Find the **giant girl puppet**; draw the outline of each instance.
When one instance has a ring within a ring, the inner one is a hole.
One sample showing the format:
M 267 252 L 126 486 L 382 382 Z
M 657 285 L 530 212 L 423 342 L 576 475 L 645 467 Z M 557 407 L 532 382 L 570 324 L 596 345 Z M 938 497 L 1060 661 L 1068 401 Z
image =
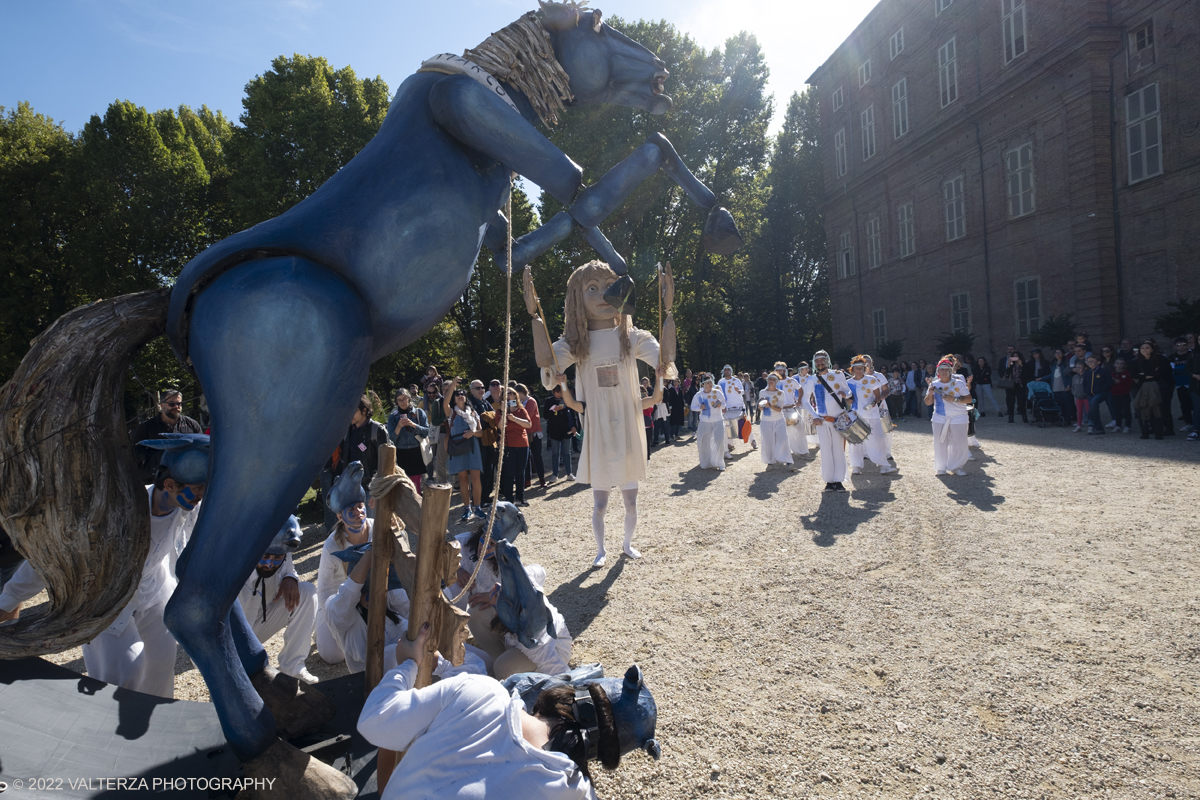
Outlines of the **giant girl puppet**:
M 611 103 L 665 114 L 672 102 L 663 92 L 667 66 L 651 52 L 604 24 L 601 13 L 576 3 L 544 3 L 462 55 L 433 55 L 400 84 L 379 133 L 323 186 L 285 213 L 213 245 L 186 265 L 173 287 L 91 304 L 70 312 L 37 338 L 21 366 L 0 392 L 0 516 L 14 543 L 47 580 L 52 611 L 24 616 L 0 635 L 0 659 L 52 653 L 90 640 L 110 625 L 135 592 L 150 536 L 150 518 L 128 447 L 121 448 L 122 394 L 127 367 L 138 347 L 165 331 L 178 358 L 198 379 L 212 414 L 213 449 L 205 503 L 177 567 L 179 583 L 165 609 L 164 622 L 203 674 L 230 747 L 244 763 L 246 777 L 274 777 L 274 790 L 292 798 L 354 796 L 354 782 L 277 738 L 275 717 L 288 711 L 258 690 L 268 659 L 234 600 L 240 587 L 337 444 L 360 398 L 371 363 L 414 342 L 442 319 L 466 289 L 482 243 L 508 268 L 523 265 L 576 231 L 621 273 L 625 265 L 598 227 L 646 179 L 662 168 L 708 215 L 702 242 L 709 251 L 726 256 L 741 244 L 731 216 L 688 170 L 667 139 L 656 133 L 591 186 L 583 185 L 583 170 L 543 134 L 571 106 Z M 565 210 L 516 242 L 503 215 L 514 172 L 525 176 L 562 204 Z M 651 343 L 631 334 L 629 354 L 641 355 Z M 640 478 L 640 469 L 617 475 L 621 486 Z M 594 415 L 588 423 L 599 436 L 607 425 Z
M 623 553 L 634 559 L 641 555 L 631 544 L 637 521 L 637 496 L 639 482 L 645 478 L 648 453 L 644 427 L 637 363 L 639 359 L 658 371 L 660 364 L 660 343 L 651 333 L 632 326 L 629 287 L 607 264 L 595 260 L 576 269 L 568 279 L 564 311 L 564 336 L 551 346 L 543 320 L 533 319 L 535 353 L 539 366 L 565 371 L 572 364 L 576 366 L 575 397 L 584 410 L 584 438 L 575 479 L 592 486 L 594 501 L 592 524 L 597 546 L 595 567 L 605 564 L 605 513 L 612 487 L 620 488 L 625 508 Z M 664 352 L 673 353 L 675 348 L 673 327 L 664 330 Z M 557 381 L 544 381 L 547 389 L 553 389 Z

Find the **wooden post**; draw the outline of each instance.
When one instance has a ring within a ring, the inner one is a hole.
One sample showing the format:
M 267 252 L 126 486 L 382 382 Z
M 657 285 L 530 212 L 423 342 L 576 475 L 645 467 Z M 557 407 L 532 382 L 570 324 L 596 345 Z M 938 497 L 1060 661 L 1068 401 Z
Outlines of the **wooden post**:
M 369 694 L 383 677 L 384 651 L 386 636 L 386 624 L 388 569 L 392 559 L 394 536 L 392 529 L 394 491 L 376 499 L 376 508 L 371 553 L 371 582 L 368 612 L 367 661 L 365 668 L 365 691 Z M 396 448 L 389 443 L 379 446 L 378 475 L 389 476 L 396 472 Z
M 419 663 L 415 689 L 431 685 L 436 659 L 434 654 L 439 643 L 442 626 L 442 604 L 436 602 L 441 593 L 446 557 L 445 535 L 451 502 L 452 488 L 445 484 L 428 485 L 423 495 L 420 537 L 418 545 L 416 579 L 413 593 L 410 597 L 409 641 L 415 641 L 417 633 L 426 622 L 430 622 L 432 635 L 428 641 L 428 649 Z

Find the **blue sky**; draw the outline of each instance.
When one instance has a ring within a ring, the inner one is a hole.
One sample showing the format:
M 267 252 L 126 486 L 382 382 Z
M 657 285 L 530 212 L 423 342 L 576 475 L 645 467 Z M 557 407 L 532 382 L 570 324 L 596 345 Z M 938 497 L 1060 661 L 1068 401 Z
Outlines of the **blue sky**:
M 351 65 L 360 77 L 382 76 L 392 90 L 426 58 L 439 52 L 461 52 L 536 6 L 536 0 L 444 0 L 437 2 L 362 0 L 331 2 L 324 0 L 178 0 L 169 3 L 146 0 L 10 0 L 0 3 L 0 28 L 4 33 L 0 56 L 0 105 L 12 108 L 22 99 L 75 132 L 114 100 L 129 100 L 148 109 L 209 105 L 237 121 L 245 84 L 281 54 L 323 55 L 336 67 Z M 877 0 L 840 0 L 837 4 L 815 0 L 595 0 L 590 4 L 607 14 L 629 18 L 666 19 L 706 47 L 713 48 L 742 29 L 755 33 L 763 47 L 772 73 L 770 89 L 776 97 L 777 123 L 786 101 L 865 16 Z

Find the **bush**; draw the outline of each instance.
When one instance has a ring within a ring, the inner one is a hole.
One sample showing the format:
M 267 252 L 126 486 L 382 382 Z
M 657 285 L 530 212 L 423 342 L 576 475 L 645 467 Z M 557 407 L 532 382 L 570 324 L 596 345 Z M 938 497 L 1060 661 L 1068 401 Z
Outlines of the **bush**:
M 1157 331 L 1168 337 L 1173 338 L 1190 333 L 1200 333 L 1200 297 L 1193 301 L 1182 299 L 1176 302 L 1168 302 L 1167 306 L 1175 310 L 1159 316 L 1155 318 L 1155 326 Z
M 876 350 L 881 362 L 886 362 L 890 363 L 899 359 L 903 352 L 903 345 L 904 339 L 888 340 L 877 346 Z
M 959 332 L 953 333 L 943 332 L 937 341 L 937 351 L 934 358 L 938 358 L 946 354 L 960 354 L 965 358 L 972 352 L 976 335 L 968 332 Z
M 1073 340 L 1076 334 L 1075 323 L 1071 314 L 1064 314 L 1049 317 L 1042 321 L 1038 329 L 1030 333 L 1029 339 L 1035 345 L 1042 348 L 1055 348 L 1060 347 L 1066 342 Z

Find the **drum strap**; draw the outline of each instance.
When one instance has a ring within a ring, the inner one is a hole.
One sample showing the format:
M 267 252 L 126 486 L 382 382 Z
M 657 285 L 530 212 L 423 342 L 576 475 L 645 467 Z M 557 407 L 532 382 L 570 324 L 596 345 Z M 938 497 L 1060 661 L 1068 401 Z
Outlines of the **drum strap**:
M 825 389 L 830 396 L 835 400 L 840 408 L 845 412 L 846 407 L 840 398 L 831 388 L 821 376 L 820 373 L 817 373 L 817 379 Z

